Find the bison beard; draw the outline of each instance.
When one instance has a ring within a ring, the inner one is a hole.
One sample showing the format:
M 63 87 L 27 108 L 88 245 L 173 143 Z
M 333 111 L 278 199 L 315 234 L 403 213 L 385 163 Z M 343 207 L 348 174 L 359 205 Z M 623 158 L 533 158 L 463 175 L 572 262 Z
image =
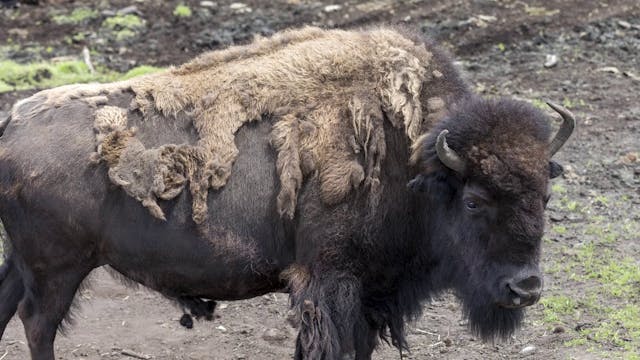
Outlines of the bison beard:
M 502 339 L 506 339 L 514 333 L 521 325 L 524 315 L 524 310 L 520 309 L 510 309 L 502 308 L 493 303 L 487 302 L 488 298 L 482 298 L 482 293 L 476 293 L 469 295 L 474 297 L 470 301 L 462 297 L 463 311 L 469 322 L 469 327 L 471 331 L 485 341 L 493 341 L 498 338 Z
M 474 278 L 468 274 L 455 280 L 457 297 L 461 301 L 463 314 L 468 321 L 468 326 L 470 330 L 484 341 L 506 340 L 510 336 L 521 326 L 525 312 L 523 309 L 510 309 L 502 307 L 496 304 L 495 297 L 490 290 L 481 283 L 471 280 L 469 280 Z

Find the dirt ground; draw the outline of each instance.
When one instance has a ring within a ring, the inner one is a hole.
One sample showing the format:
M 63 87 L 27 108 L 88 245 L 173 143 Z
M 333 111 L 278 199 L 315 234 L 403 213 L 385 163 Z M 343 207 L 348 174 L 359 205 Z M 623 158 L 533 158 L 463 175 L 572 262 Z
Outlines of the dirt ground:
M 506 343 L 484 344 L 468 333 L 455 298 L 447 295 L 425 306 L 423 317 L 410 327 L 411 352 L 403 355 L 409 359 L 640 359 L 640 101 L 640 3 L 636 0 L 601 1 L 421 0 L 392 1 L 384 0 L 337 2 L 297 0 L 261 1 L 182 1 L 190 9 L 190 17 L 176 8 L 178 1 L 124 0 L 75 1 L 52 0 L 36 6 L 22 4 L 18 9 L 0 9 L 0 60 L 13 60 L 21 63 L 79 56 L 86 45 L 96 66 L 124 72 L 138 65 L 165 66 L 182 63 L 200 52 L 250 40 L 255 34 L 268 35 L 282 28 L 311 24 L 329 27 L 354 27 L 383 23 L 403 23 L 433 36 L 453 53 L 461 70 L 477 90 L 485 96 L 512 96 L 542 106 L 544 98 L 561 102 L 578 116 L 578 128 L 573 138 L 557 157 L 566 168 L 563 177 L 555 180 L 544 247 L 545 289 L 542 301 L 530 309 L 524 328 Z M 172 303 L 150 291 L 125 287 L 101 270 L 94 271 L 89 287 L 79 293 L 74 325 L 56 341 L 57 358 L 118 359 L 287 359 L 293 355 L 295 332 L 286 324 L 287 295 L 271 294 L 244 301 L 220 303 L 213 322 L 197 322 L 190 331 L 177 324 L 181 313 Z M 0 360 L 29 358 L 20 320 L 14 317 L 0 343 Z M 0 93 L 0 118 L 7 113 L 14 101 L 32 94 L 34 90 Z M 132 14 L 143 21 L 107 28 L 106 18 Z M 384 344 L 373 356 L 377 359 L 400 359 L 398 351 Z M 90 17 L 68 22 L 64 16 L 79 8 L 96 9 Z

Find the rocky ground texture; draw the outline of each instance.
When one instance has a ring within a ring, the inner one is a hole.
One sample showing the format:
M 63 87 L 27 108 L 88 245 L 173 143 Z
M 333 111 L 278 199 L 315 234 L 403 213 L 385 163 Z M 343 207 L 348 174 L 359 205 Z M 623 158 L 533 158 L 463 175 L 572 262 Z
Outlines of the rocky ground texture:
M 509 96 L 524 99 L 544 108 L 545 98 L 561 102 L 578 116 L 578 130 L 558 157 L 567 170 L 562 178 L 554 180 L 543 260 L 546 275 L 543 299 L 530 309 L 524 329 L 505 343 L 485 344 L 469 334 L 455 298 L 446 295 L 425 306 L 423 317 L 410 327 L 410 359 L 640 359 L 640 115 L 640 4 L 634 0 L 597 1 L 559 0 L 452 0 L 361 1 L 337 2 L 298 0 L 202 1 L 121 0 L 77 1 L 51 0 L 35 5 L 22 4 L 17 8 L 0 9 L 0 119 L 5 116 L 14 102 L 41 88 L 74 81 L 113 80 L 181 63 L 206 50 L 247 42 L 256 35 L 267 35 L 284 28 L 309 24 L 327 27 L 355 27 L 379 24 L 403 24 L 431 35 L 454 54 L 458 65 L 477 91 L 488 97 Z M 117 359 L 284 359 L 293 355 L 295 332 L 286 324 L 287 296 L 274 293 L 246 301 L 220 303 L 214 322 L 197 322 L 190 331 L 177 324 L 181 314 L 175 306 L 149 290 L 125 288 L 101 270 L 94 272 L 90 287 L 78 294 L 77 324 L 56 340 L 58 358 Z M 28 358 L 28 351 L 19 321 L 14 318 L 0 343 L 0 360 Z M 383 345 L 373 358 L 400 359 L 398 351 Z

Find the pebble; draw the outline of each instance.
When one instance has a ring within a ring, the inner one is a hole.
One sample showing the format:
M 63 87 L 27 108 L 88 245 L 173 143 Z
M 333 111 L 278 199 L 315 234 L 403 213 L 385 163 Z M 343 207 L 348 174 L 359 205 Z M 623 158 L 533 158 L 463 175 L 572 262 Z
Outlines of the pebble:
M 531 345 L 524 347 L 520 352 L 520 354 L 525 355 L 529 355 L 535 353 L 535 352 L 537 349 L 535 346 Z
M 241 9 L 247 7 L 247 5 L 243 3 L 233 3 L 229 5 L 229 7 L 230 9 L 235 10 Z
M 549 217 L 551 221 L 557 222 L 561 221 L 565 219 L 565 215 L 561 213 L 558 213 L 554 211 L 555 212 L 550 212 L 550 213 Z
M 634 152 L 630 152 L 626 154 L 624 158 L 626 163 L 629 164 L 636 162 L 639 160 L 639 154 Z
M 622 20 L 620 20 L 617 22 L 620 27 L 624 29 L 629 29 L 631 28 L 631 24 L 629 22 Z
M 217 327 L 216 328 L 216 329 L 224 333 L 225 332 L 227 332 L 227 328 L 221 325 Z
M 342 7 L 342 5 L 332 4 L 334 5 L 328 5 L 324 7 L 324 12 L 326 12 L 328 13 L 340 10 Z
M 622 74 L 630 78 L 635 81 L 640 81 L 640 76 L 633 73 L 629 71 L 626 71 Z
M 483 21 L 488 22 L 494 22 L 498 19 L 494 16 L 490 15 L 484 15 L 480 14 L 482 15 L 477 15 L 477 18 Z
M 119 9 L 117 12 L 118 15 L 123 15 L 134 14 L 139 16 L 143 15 L 142 14 L 137 7 L 138 6 L 132 5 Z
M 548 54 L 547 56 L 546 54 L 546 59 L 543 65 L 546 68 L 551 68 L 557 65 L 558 61 L 558 57 L 554 54 Z
M 251 8 L 247 6 L 247 4 L 236 2 L 238 3 L 233 3 L 229 5 L 229 8 L 237 13 L 248 13 L 252 12 L 252 9 Z
M 553 332 L 554 334 L 558 334 L 563 333 L 566 331 L 564 327 L 559 325 L 555 327 L 554 326 Z
M 619 74 L 620 72 L 620 71 L 617 67 L 611 66 L 605 66 L 607 67 L 602 67 L 597 69 L 596 71 L 601 72 L 605 72 L 613 74 Z
M 209 8 L 213 8 L 217 7 L 217 3 L 213 1 L 200 1 L 199 5 L 202 7 Z
M 278 329 L 274 328 L 266 329 L 262 336 L 263 339 L 267 341 L 272 342 L 282 341 L 287 339 L 287 335 L 285 333 Z
M 13 35 L 22 38 L 20 39 L 24 39 L 29 35 L 29 31 L 25 29 L 16 28 L 12 28 L 8 30 L 9 35 Z

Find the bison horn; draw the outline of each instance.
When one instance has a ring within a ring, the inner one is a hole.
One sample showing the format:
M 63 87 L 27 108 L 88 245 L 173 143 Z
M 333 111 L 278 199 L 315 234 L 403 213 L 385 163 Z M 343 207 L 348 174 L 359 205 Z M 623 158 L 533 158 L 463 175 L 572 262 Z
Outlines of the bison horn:
M 453 150 L 449 147 L 446 140 L 446 135 L 450 132 L 446 129 L 441 131 L 437 138 L 436 146 L 436 150 L 438 157 L 443 164 L 449 168 L 459 173 L 464 173 L 466 166 L 464 160 Z
M 563 123 L 555 136 L 552 140 L 550 144 L 550 156 L 552 156 L 561 148 L 571 135 L 575 128 L 576 122 L 575 118 L 571 112 L 565 108 L 559 105 L 555 104 L 551 102 L 546 102 L 550 107 L 560 114 L 563 119 Z

